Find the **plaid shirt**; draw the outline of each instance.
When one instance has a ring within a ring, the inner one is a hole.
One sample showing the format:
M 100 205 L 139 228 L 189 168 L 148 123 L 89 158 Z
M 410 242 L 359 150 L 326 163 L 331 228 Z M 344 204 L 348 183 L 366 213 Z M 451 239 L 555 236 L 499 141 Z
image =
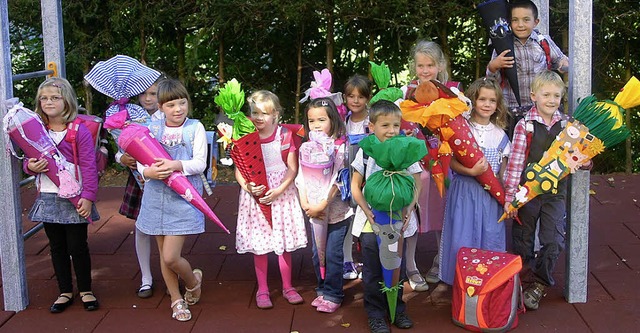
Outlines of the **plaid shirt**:
M 525 117 L 516 124 L 512 141 L 512 147 L 511 154 L 508 160 L 504 175 L 505 195 L 506 202 L 512 202 L 519 185 L 522 173 L 525 167 L 527 146 L 527 131 L 533 131 L 533 128 L 527 129 L 526 123 L 530 121 L 535 121 L 545 125 L 548 131 L 554 124 L 563 119 L 563 115 L 560 111 L 556 110 L 552 117 L 551 123 L 547 125 L 538 112 L 535 106 L 526 113 Z
M 531 34 L 526 42 L 522 43 L 518 38 L 514 38 L 514 50 L 521 101 L 523 107 L 534 105 L 530 97 L 531 85 L 535 75 L 547 69 L 546 55 L 539 41 L 540 37 L 544 39 L 549 43 L 551 62 L 551 69 L 558 70 L 560 61 L 567 58 L 549 36 L 541 34 L 534 30 Z M 499 70 L 492 74 L 487 67 L 486 76 L 495 78 L 500 83 L 503 90 L 503 94 L 509 110 L 518 107 L 517 101 L 508 81 L 506 80 L 502 81 L 501 71 Z M 492 60 L 498 56 L 494 49 L 492 56 Z

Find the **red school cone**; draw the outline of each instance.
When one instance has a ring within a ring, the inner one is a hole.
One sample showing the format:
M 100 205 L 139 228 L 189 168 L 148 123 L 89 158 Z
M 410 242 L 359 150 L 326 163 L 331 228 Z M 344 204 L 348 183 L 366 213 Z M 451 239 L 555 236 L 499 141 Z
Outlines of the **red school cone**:
M 157 140 L 152 137 L 147 127 L 135 124 L 130 124 L 123 128 L 118 141 L 118 145 L 123 148 L 126 152 L 139 162 L 144 165 L 148 166 L 154 163 L 156 158 L 161 158 L 172 159 L 171 157 Z M 210 208 L 196 189 L 182 172 L 174 171 L 169 177 L 163 180 L 164 183 L 199 210 L 207 217 L 229 234 L 230 232 Z

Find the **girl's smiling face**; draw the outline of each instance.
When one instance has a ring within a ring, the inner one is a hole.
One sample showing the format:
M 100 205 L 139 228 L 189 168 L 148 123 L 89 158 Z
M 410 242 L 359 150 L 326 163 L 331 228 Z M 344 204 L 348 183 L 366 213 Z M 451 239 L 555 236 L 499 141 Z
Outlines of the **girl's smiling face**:
M 160 105 L 160 109 L 164 114 L 166 118 L 166 124 L 169 126 L 181 126 L 184 122 L 188 114 L 189 107 L 189 103 L 187 98 L 177 99 L 168 101 Z
M 331 121 L 329 117 L 325 108 L 321 107 L 317 107 L 315 108 L 310 108 L 307 113 L 308 124 L 310 131 L 320 131 L 324 132 L 327 136 L 331 136 Z
M 415 56 L 415 66 L 416 74 L 420 82 L 424 82 L 428 81 L 432 79 L 437 79 L 438 74 L 441 70 L 433 58 L 423 53 L 417 53 Z
M 358 89 L 354 89 L 346 95 L 346 100 L 347 108 L 353 113 L 359 113 L 365 111 L 367 104 L 369 100 L 358 91 Z
M 275 128 L 277 116 L 276 112 L 272 110 L 267 111 L 263 104 L 256 104 L 252 109 L 250 116 L 251 120 L 258 131 L 262 133 L 271 133 Z
M 497 95 L 495 90 L 489 89 L 482 86 L 478 92 L 478 96 L 475 102 L 474 108 L 472 114 L 472 118 L 478 123 L 483 125 L 487 125 L 490 121 L 491 116 L 496 112 L 497 104 Z

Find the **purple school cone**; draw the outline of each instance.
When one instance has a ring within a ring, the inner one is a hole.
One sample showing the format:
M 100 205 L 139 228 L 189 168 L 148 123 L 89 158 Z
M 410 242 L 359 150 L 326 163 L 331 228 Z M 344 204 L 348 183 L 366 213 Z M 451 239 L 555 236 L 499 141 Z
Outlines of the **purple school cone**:
M 511 50 L 506 56 L 514 57 L 513 51 L 514 47 L 514 36 L 509 23 L 507 5 L 506 0 L 489 0 L 482 3 L 477 6 L 478 10 L 495 50 L 498 55 L 505 50 Z M 518 82 L 516 64 L 514 59 L 513 67 L 503 69 L 503 73 L 508 81 L 518 103 L 521 107 L 521 100 Z
M 43 158 L 47 160 L 48 164 L 48 170 L 45 174 L 59 189 L 59 197 L 64 192 L 69 193 L 70 197 L 66 197 L 76 208 L 81 198 L 80 195 L 81 188 L 70 171 L 59 166 L 64 164 L 60 159 L 64 160 L 64 156 L 60 153 L 36 114 L 25 108 L 20 103 L 11 108 L 3 120 L 3 128 L 10 138 L 24 153 L 27 158 Z M 86 220 L 93 224 L 93 222 L 89 215 Z M 67 184 L 70 188 L 64 188 Z M 66 181 L 61 181 L 62 177 Z
M 312 218 L 310 219 L 313 230 L 313 235 L 318 257 L 320 274 L 321 279 L 325 280 L 326 266 L 326 246 L 327 240 L 328 226 L 327 221 Z
M 131 124 L 124 127 L 118 139 L 118 145 L 123 148 L 126 152 L 139 162 L 144 165 L 148 166 L 155 163 L 155 158 L 161 158 L 172 159 L 171 157 L 157 140 L 152 137 L 147 127 L 135 124 Z M 199 210 L 207 217 L 229 234 L 229 231 L 206 203 L 199 193 L 182 172 L 174 171 L 169 177 L 163 180 L 164 183 Z
M 389 308 L 389 313 L 392 324 L 395 321 L 395 317 L 397 304 L 398 290 L 403 287 L 400 283 L 400 271 L 403 253 L 403 233 L 401 229 L 403 224 L 401 211 L 387 212 L 372 209 L 374 216 L 375 222 L 372 227 L 377 236 L 379 251 L 379 256 L 382 268 L 382 272 L 384 283 L 382 290 L 386 295 Z

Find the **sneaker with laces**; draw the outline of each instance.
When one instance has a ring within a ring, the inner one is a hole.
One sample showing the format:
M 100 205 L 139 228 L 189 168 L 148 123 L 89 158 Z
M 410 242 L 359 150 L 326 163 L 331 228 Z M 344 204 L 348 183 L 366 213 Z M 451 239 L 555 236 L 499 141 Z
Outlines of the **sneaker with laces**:
M 527 309 L 532 310 L 538 310 L 539 306 L 540 299 L 545 296 L 545 286 L 538 282 L 534 282 L 524 291 L 523 296 L 523 301 Z
M 343 265 L 343 279 L 349 280 L 353 280 L 357 278 L 358 278 L 358 274 L 357 267 L 354 262 L 345 262 Z
M 413 325 L 413 321 L 408 317 L 406 313 L 402 312 L 396 314 L 394 324 L 397 327 L 401 329 L 407 329 L 412 327 Z
M 369 318 L 368 321 L 369 328 L 371 333 L 390 333 L 390 329 L 385 319 L 381 318 Z

